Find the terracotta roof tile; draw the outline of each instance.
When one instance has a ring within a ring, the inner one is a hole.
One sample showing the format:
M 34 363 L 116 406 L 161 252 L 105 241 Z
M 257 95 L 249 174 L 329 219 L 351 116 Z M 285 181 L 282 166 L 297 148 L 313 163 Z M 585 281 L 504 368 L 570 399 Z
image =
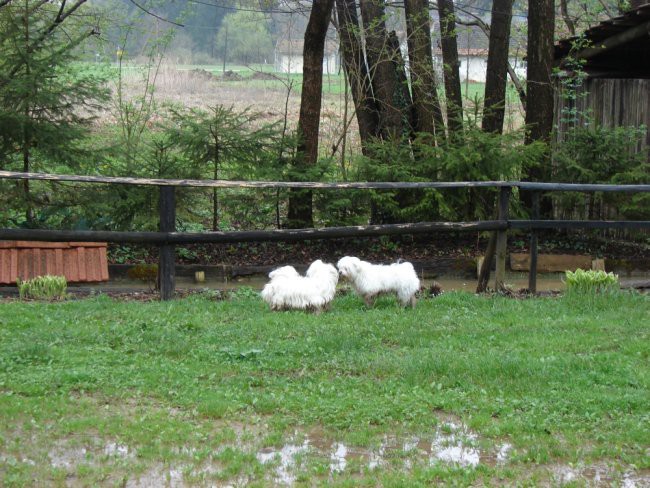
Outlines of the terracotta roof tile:
M 65 276 L 68 282 L 96 282 L 109 280 L 106 247 L 106 243 L 88 243 L 82 242 L 54 243 L 23 241 L 0 241 L 0 284 L 15 284 L 18 277 L 24 280 L 47 274 Z

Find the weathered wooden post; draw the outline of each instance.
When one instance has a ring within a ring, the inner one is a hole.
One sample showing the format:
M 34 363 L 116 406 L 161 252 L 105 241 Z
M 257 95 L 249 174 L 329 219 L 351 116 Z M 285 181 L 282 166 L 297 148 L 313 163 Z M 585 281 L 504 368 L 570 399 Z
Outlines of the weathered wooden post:
M 504 289 L 506 264 L 507 244 L 507 228 L 502 230 L 497 230 L 496 253 L 495 284 L 495 291 L 499 291 Z M 508 221 L 509 215 L 509 207 L 510 187 L 504 186 L 500 188 L 498 204 L 498 221 Z
M 536 294 L 537 277 L 538 239 L 536 229 L 531 229 L 530 238 L 529 263 L 529 282 L 528 289 L 531 294 Z M 540 214 L 540 195 L 538 191 L 534 191 L 532 197 L 532 209 L 533 211 L 532 220 L 539 220 Z
M 173 298 L 175 290 L 175 246 L 166 242 L 159 246 L 159 260 L 158 273 L 160 288 L 160 300 L 169 300 Z M 161 186 L 159 200 L 160 232 L 175 232 L 175 187 L 171 186 Z

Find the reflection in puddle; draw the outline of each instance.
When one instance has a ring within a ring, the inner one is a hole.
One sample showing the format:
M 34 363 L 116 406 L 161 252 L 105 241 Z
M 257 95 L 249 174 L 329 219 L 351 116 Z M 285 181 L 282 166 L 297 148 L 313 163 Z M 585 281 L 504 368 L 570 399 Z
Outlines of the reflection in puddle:
M 288 444 L 279 449 L 267 448 L 257 452 L 256 457 L 261 463 L 266 464 L 278 459 L 280 463 L 273 474 L 278 481 L 289 484 L 295 482 L 295 475 L 290 474 L 296 463 L 294 458 L 297 454 L 306 452 L 329 457 L 329 470 L 332 475 L 346 470 L 351 457 L 358 458 L 369 470 L 388 465 L 391 458 L 407 457 L 404 461 L 404 469 L 411 469 L 416 462 L 424 462 L 432 465 L 440 462 L 456 464 L 465 467 L 477 467 L 481 462 L 482 454 L 476 446 L 479 437 L 464 425 L 451 422 L 446 422 L 440 426 L 432 436 L 411 436 L 405 439 L 394 436 L 385 436 L 377 449 L 353 449 L 341 442 L 326 443 L 318 437 L 311 439 L 307 436 L 302 445 Z M 485 463 L 507 463 L 512 446 L 507 443 L 495 446 L 493 451 L 483 453 Z
M 448 423 L 443 426 L 450 433 L 442 432 L 440 428 L 436 433 L 431 446 L 431 453 L 430 462 L 433 463 L 437 460 L 458 464 L 465 467 L 470 466 L 474 467 L 478 465 L 480 461 L 480 454 L 478 450 L 471 445 L 477 441 L 476 434 L 469 432 L 465 427 L 461 427 L 453 423 Z
M 512 445 L 508 443 L 503 443 L 497 453 L 496 459 L 499 464 L 504 464 L 502 463 L 508 462 L 507 461 L 509 457 L 509 453 L 512 448 Z
M 307 455 L 326 460 L 326 468 L 331 476 L 342 473 L 362 475 L 365 471 L 380 468 L 409 470 L 416 466 L 431 466 L 441 462 L 468 468 L 474 468 L 483 465 L 493 466 L 508 463 L 514 454 L 512 445 L 508 443 L 496 444 L 487 448 L 479 447 L 479 436 L 460 423 L 449 421 L 442 424 L 429 435 L 400 437 L 395 435 L 385 435 L 379 445 L 372 448 L 351 447 L 340 441 L 329 442 L 316 432 L 306 435 L 296 432 L 292 441 L 280 448 L 265 448 L 255 452 L 256 459 L 262 464 L 269 466 L 273 483 L 279 485 L 293 485 L 302 469 L 301 456 Z M 621 467 L 602 464 L 586 465 L 557 465 L 539 466 L 551 484 L 583 483 L 599 485 L 615 485 L 630 488 L 650 486 L 650 475 L 645 471 L 629 470 L 621 473 Z M 72 444 L 65 440 L 57 442 L 48 453 L 51 466 L 73 473 L 80 464 L 87 463 L 98 465 L 108 458 L 126 460 L 135 458 L 136 452 L 132 447 L 112 441 L 102 443 L 98 438 L 81 446 Z M 182 487 L 196 477 L 223 475 L 222 467 L 214 457 L 198 465 L 186 464 L 165 465 L 157 463 L 139 475 L 128 477 L 124 486 L 135 488 L 153 486 Z M 197 452 L 194 447 L 179 448 L 178 453 L 190 454 Z M 10 460 L 5 456 L 0 454 L 0 461 Z M 250 454 L 250 445 L 243 449 Z M 35 463 L 24 458 L 22 462 Z M 12 457 L 11 462 L 16 463 L 17 459 Z
M 291 472 L 296 463 L 296 456 L 301 453 L 307 452 L 309 445 L 309 441 L 305 440 L 302 445 L 288 444 L 284 446 L 279 450 L 275 450 L 272 448 L 266 448 L 256 454 L 258 461 L 265 464 L 276 461 L 279 457 L 279 465 L 275 472 L 278 481 L 288 484 L 295 482 L 295 475 Z
M 75 447 L 69 446 L 64 443 L 58 443 L 48 454 L 52 467 L 57 468 L 71 468 L 81 463 L 86 459 L 87 451 L 86 447 Z
M 346 467 L 347 463 L 346 457 L 348 453 L 348 449 L 344 444 L 340 443 L 336 443 L 332 445 L 333 451 L 330 457 L 331 461 L 330 466 L 330 472 L 336 473 L 344 471 Z
M 115 443 L 116 442 L 108 442 L 104 447 L 103 451 L 105 455 L 110 456 L 122 458 L 132 457 L 132 453 L 130 457 L 130 455 L 128 446 Z

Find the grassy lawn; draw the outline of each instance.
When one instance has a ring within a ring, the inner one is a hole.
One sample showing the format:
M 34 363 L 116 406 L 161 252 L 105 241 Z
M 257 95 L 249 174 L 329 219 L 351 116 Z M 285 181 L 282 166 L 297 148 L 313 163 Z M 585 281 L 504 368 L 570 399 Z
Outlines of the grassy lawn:
M 59 303 L 0 302 L 0 484 L 4 486 L 100 485 L 189 485 L 232 484 L 266 486 L 275 482 L 352 486 L 429 486 L 435 483 L 464 485 L 592 483 L 597 472 L 603 482 L 616 484 L 636 479 L 639 487 L 650 480 L 650 298 L 629 294 L 586 298 L 571 297 L 521 300 L 456 293 L 419 301 L 416 310 L 400 310 L 393 298 L 380 299 L 374 309 L 368 311 L 353 294 L 337 298 L 330 312 L 317 316 L 298 312 L 270 313 L 254 293 L 244 290 L 231 300 L 217 301 L 196 297 L 165 303 L 118 302 L 105 297 Z
M 226 64 L 226 70 L 235 72 L 242 77 L 243 81 L 229 81 L 225 82 L 229 86 L 254 89 L 259 88 L 276 89 L 284 92 L 290 80 L 294 82 L 292 90 L 299 95 L 302 85 L 302 74 L 291 74 L 275 72 L 274 64 L 255 64 L 248 66 L 244 65 Z M 345 90 L 344 84 L 345 80 L 342 72 L 323 74 L 323 93 L 341 95 Z M 466 83 L 462 81 L 461 88 L 465 99 L 472 102 L 483 99 L 485 84 L 480 82 L 474 82 Z M 217 76 L 221 76 L 223 72 L 223 65 L 175 65 L 175 69 L 180 71 L 205 70 Z M 118 68 L 116 64 L 99 64 L 87 63 L 83 65 L 90 69 L 95 69 L 101 71 L 108 70 L 112 77 L 116 79 L 118 74 Z M 136 72 L 145 72 L 146 66 L 126 63 L 121 66 L 125 74 Z M 507 89 L 507 96 L 510 104 L 518 105 L 518 95 L 513 85 L 509 83 Z M 279 79 L 254 79 L 253 76 L 259 73 L 267 73 L 277 77 Z M 444 91 L 440 80 L 439 96 L 444 99 Z

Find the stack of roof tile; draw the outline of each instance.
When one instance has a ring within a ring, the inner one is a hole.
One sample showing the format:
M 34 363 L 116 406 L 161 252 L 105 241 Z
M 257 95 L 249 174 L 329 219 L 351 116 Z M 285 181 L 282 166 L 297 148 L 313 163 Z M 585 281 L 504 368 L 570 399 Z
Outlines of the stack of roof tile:
M 65 276 L 68 283 L 81 282 L 99 282 L 108 280 L 107 247 L 106 243 L 82 242 L 46 242 L 24 241 L 0 241 L 0 284 L 15 284 L 17 279 L 25 280 L 44 275 L 54 275 Z

